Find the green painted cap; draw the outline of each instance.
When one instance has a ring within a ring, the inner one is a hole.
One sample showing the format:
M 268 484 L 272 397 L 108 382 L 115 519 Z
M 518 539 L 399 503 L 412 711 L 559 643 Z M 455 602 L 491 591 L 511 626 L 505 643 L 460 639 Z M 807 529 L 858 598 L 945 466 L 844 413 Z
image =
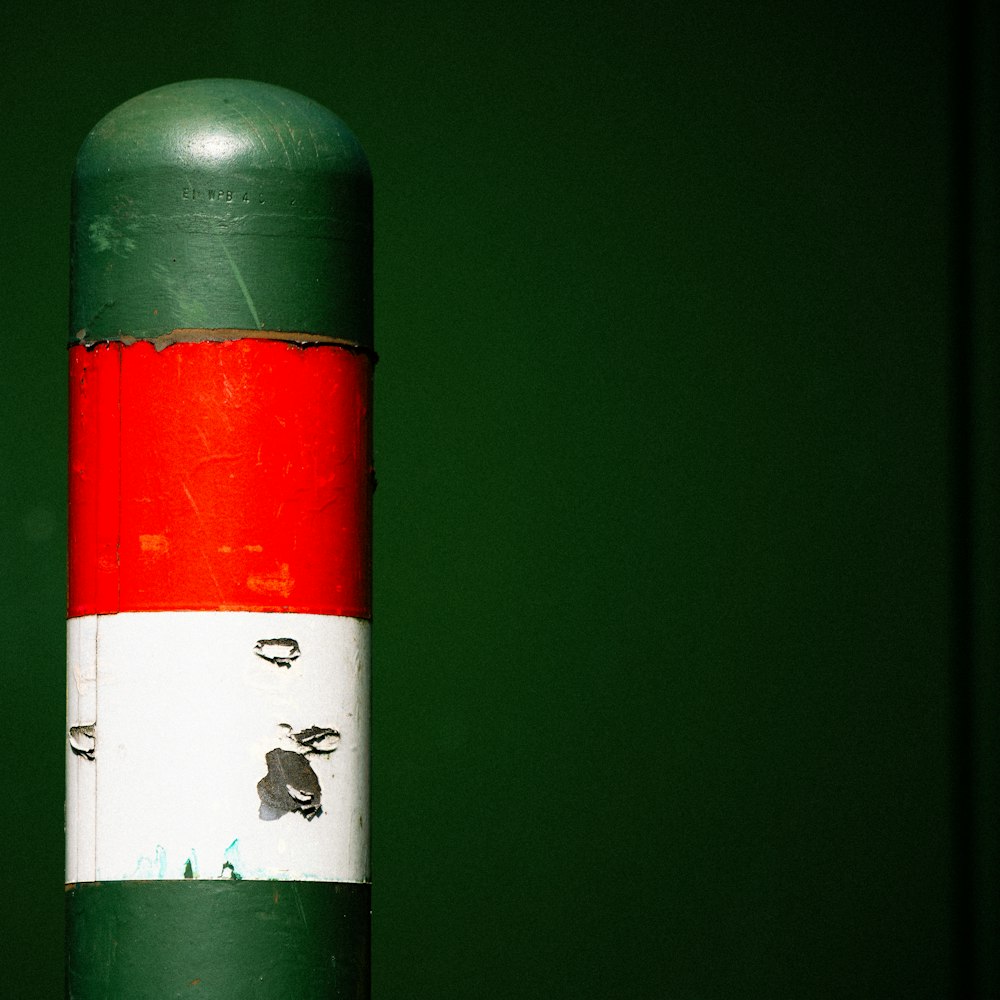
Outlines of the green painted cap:
M 275 331 L 372 347 L 372 188 L 369 164 L 357 139 L 339 118 L 314 101 L 281 87 L 243 80 L 211 79 L 178 83 L 152 90 L 119 106 L 98 123 L 81 145 L 74 174 L 71 252 L 71 343 L 183 337 L 185 331 Z

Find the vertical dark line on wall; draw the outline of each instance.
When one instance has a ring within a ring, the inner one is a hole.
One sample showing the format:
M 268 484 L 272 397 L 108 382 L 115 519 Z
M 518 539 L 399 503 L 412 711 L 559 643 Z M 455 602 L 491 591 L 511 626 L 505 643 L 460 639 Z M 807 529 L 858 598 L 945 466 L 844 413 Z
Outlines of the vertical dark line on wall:
M 952 501 L 951 636 L 953 803 L 953 916 L 952 920 L 953 984 L 955 1000 L 975 1000 L 977 994 L 975 749 L 973 539 L 973 326 L 974 322 L 973 229 L 974 158 L 973 154 L 974 44 L 974 0 L 955 0 L 952 6 L 951 123 L 952 172 L 951 235 L 951 397 L 950 430 Z

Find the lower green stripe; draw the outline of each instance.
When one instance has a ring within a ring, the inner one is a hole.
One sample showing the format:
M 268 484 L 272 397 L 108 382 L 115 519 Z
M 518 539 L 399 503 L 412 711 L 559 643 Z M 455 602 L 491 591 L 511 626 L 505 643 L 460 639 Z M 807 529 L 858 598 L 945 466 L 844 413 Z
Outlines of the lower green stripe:
M 152 1000 L 212 998 L 242 1000 L 297 996 L 367 1000 L 370 996 L 370 886 L 366 884 L 313 882 L 192 880 L 188 881 L 131 881 L 78 884 L 67 888 L 67 994 L 70 1000 Z

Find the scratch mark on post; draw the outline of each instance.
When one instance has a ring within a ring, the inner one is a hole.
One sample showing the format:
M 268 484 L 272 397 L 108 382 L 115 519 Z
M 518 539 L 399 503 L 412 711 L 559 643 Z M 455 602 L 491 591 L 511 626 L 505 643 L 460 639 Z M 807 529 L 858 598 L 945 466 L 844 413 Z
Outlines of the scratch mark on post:
M 238 462 L 243 460 L 245 456 L 240 453 L 226 453 L 225 452 L 206 455 L 198 460 L 191 468 L 192 472 L 207 464 L 222 462 Z
M 255 323 L 258 329 L 263 329 L 263 324 L 257 312 L 248 288 L 235 261 L 221 237 L 216 234 L 219 245 L 225 256 L 229 264 L 237 283 L 240 288 Z
M 271 127 L 277 138 L 289 166 L 294 166 L 293 160 L 290 154 L 281 132 L 279 123 L 275 122 L 271 116 L 261 105 L 256 102 L 251 101 L 260 112 Z
M 188 489 L 186 483 L 182 482 L 182 488 L 184 491 L 200 523 L 202 522 L 200 511 L 192 495 Z
M 114 968 L 118 944 L 117 936 L 109 935 L 108 952 L 108 956 L 104 966 L 104 987 L 105 995 L 109 995 L 111 987 L 111 975 Z
M 304 928 L 308 931 L 309 925 L 308 920 L 304 909 L 298 889 L 294 882 L 292 884 L 292 889 L 300 917 L 303 923 Z
M 204 533 L 205 529 L 204 521 L 197 505 L 191 493 L 188 489 L 186 483 L 182 481 L 182 488 L 190 503 L 197 519 Z M 201 554 L 218 593 L 221 597 L 223 592 L 218 580 L 214 572 L 211 562 L 203 548 Z
M 233 106 L 236 111 L 248 125 L 250 129 L 257 137 L 260 142 L 261 148 L 267 153 L 271 166 L 275 165 L 274 157 L 267 143 L 263 134 L 258 127 L 256 121 L 245 113 L 239 106 L 234 104 Z

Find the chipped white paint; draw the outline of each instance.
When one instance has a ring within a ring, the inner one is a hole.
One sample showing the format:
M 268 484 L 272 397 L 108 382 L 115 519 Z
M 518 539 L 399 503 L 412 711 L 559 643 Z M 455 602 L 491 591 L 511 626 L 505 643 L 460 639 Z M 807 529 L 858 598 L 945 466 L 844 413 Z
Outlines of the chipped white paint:
M 361 882 L 369 879 L 369 757 L 370 623 L 358 619 L 320 615 L 237 612 L 155 612 L 82 617 L 68 621 L 67 826 L 67 882 L 231 877 Z M 83 733 L 71 740 L 68 728 L 94 725 L 93 759 L 80 752 Z

